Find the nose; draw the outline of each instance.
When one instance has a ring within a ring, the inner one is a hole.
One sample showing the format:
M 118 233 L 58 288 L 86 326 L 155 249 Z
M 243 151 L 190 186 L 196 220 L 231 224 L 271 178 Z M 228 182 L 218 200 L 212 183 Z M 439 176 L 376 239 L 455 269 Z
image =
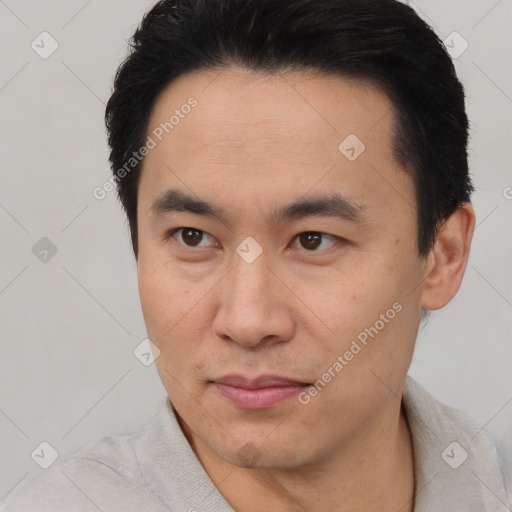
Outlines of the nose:
M 230 341 L 247 348 L 287 341 L 293 337 L 294 327 L 293 317 L 288 303 L 290 292 L 269 265 L 265 250 L 256 260 L 249 263 L 236 254 L 234 258 L 234 265 L 223 281 L 219 306 L 212 326 L 214 334 L 219 338 L 225 341 Z

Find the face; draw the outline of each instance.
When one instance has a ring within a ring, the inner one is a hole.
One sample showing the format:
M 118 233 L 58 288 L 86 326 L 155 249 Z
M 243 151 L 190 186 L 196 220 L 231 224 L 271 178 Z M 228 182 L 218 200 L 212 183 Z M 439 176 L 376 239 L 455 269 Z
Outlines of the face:
M 161 352 L 155 366 L 186 431 L 222 459 L 233 464 L 288 468 L 313 463 L 332 455 L 394 406 L 410 363 L 421 314 L 422 280 L 426 264 L 418 256 L 414 183 L 392 157 L 393 108 L 388 98 L 374 86 L 341 78 L 295 72 L 273 77 L 228 68 L 190 73 L 171 83 L 156 100 L 148 126 L 150 152 L 145 157 L 138 192 L 138 274 L 141 303 L 149 337 Z

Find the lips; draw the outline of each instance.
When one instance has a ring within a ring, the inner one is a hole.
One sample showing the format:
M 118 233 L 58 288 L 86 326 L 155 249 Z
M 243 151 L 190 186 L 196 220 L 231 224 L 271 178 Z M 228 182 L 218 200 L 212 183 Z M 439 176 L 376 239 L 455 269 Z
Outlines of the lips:
M 215 380 L 212 383 L 217 391 L 233 405 L 239 408 L 253 410 L 264 409 L 274 407 L 285 400 L 290 398 L 299 393 L 302 389 L 310 384 L 302 381 L 284 377 L 272 375 L 265 375 L 252 379 L 248 379 L 239 375 L 228 375 Z
M 252 379 L 248 379 L 239 375 L 229 375 L 215 380 L 214 382 L 231 386 L 248 389 L 254 389 L 271 387 L 282 386 L 298 385 L 302 386 L 311 384 L 288 378 L 278 377 L 280 376 L 265 375 Z

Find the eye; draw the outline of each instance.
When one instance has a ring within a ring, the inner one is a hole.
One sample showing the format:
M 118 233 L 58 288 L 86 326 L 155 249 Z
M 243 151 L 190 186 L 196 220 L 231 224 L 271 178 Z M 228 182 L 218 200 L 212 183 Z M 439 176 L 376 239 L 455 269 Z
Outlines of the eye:
M 319 247 L 321 247 L 321 250 L 326 249 L 333 246 L 337 243 L 337 240 L 342 240 L 337 237 L 320 232 L 308 231 L 298 234 L 296 238 L 304 248 L 311 252 L 319 252 Z M 330 239 L 333 243 L 327 247 L 322 247 L 323 240 L 321 239 L 326 237 Z
M 172 230 L 168 233 L 167 238 L 177 238 L 179 243 L 184 246 L 189 248 L 202 247 L 206 247 L 211 244 L 216 244 L 215 240 L 212 236 L 201 230 L 191 227 L 180 227 Z M 319 252 L 329 248 L 344 240 L 335 236 L 320 232 L 312 231 L 306 231 L 298 234 L 295 238 L 301 245 L 305 249 L 309 252 Z M 331 243 L 325 247 L 324 239 L 329 239 Z M 208 243 L 208 238 L 211 241 Z
M 203 247 L 205 246 L 200 244 L 206 239 L 209 238 L 214 241 L 213 237 L 207 234 L 203 231 L 190 227 L 184 227 L 180 228 L 177 228 L 168 233 L 168 238 L 174 237 L 178 232 L 182 232 L 177 237 L 181 245 L 185 245 L 187 247 Z

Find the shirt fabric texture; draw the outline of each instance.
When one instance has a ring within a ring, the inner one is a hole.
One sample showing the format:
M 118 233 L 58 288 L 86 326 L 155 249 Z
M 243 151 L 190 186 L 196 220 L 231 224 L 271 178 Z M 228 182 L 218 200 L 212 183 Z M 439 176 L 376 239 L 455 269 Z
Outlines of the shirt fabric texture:
M 0 512 L 176 512 L 233 512 L 204 469 L 190 446 L 177 421 L 171 401 L 167 396 L 157 417 L 133 434 L 103 437 L 64 459 L 59 459 L 47 470 L 39 469 L 28 475 L 0 502 Z M 403 388 L 403 407 L 410 427 L 413 443 L 416 490 L 414 512 L 507 512 L 511 510 L 500 462 L 494 443 L 478 425 L 462 413 L 438 401 L 408 375 Z

